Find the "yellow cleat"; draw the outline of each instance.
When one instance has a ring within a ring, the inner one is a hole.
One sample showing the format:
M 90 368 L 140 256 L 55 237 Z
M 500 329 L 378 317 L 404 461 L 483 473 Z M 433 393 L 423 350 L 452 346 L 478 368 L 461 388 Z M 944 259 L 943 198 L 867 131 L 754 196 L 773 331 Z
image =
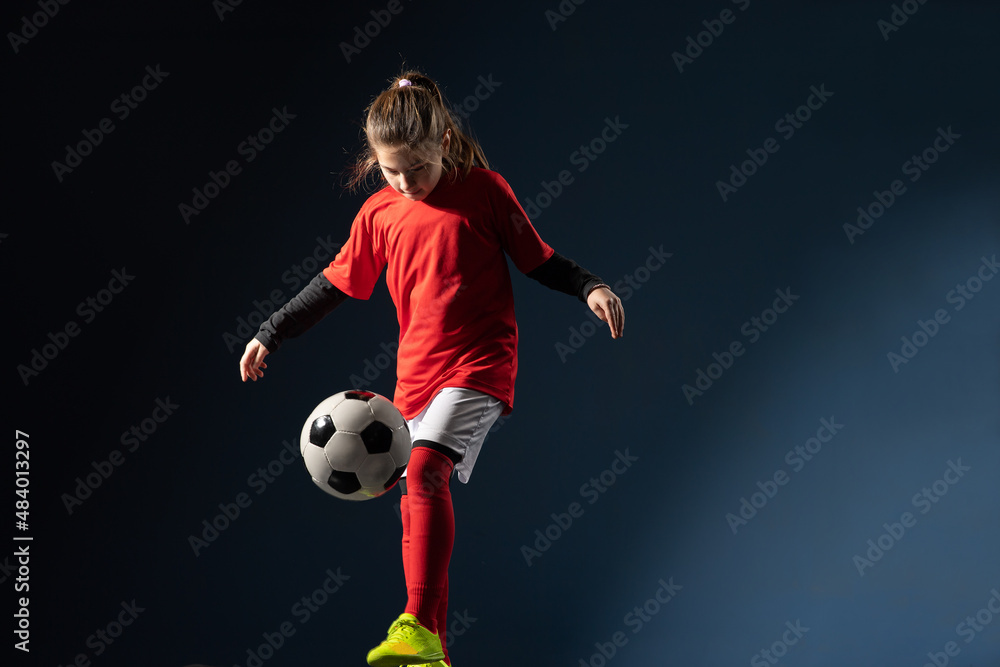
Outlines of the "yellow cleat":
M 416 617 L 408 613 L 404 613 L 390 626 L 386 640 L 368 653 L 367 660 L 372 667 L 398 667 L 402 665 L 423 665 L 430 664 L 434 667 L 443 666 L 444 653 L 438 635 L 421 625 Z

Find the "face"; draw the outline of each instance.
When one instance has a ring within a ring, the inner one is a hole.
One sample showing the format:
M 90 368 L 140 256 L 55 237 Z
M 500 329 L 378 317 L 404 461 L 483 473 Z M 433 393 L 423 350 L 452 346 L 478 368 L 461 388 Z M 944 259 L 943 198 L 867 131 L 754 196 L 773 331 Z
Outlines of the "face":
M 437 185 L 442 175 L 441 157 L 446 154 L 450 140 L 450 130 L 447 130 L 439 152 L 432 161 L 424 160 L 416 156 L 406 148 L 375 147 L 374 151 L 381 170 L 389 185 L 403 196 L 412 201 L 420 201 L 427 197 Z

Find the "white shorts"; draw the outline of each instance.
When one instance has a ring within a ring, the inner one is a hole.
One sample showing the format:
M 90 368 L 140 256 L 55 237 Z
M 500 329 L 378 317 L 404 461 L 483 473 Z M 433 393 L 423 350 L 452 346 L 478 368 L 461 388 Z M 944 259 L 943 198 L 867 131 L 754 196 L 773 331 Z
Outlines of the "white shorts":
M 429 440 L 451 448 L 462 458 L 455 467 L 454 472 L 462 483 L 467 483 L 487 434 L 505 407 L 500 400 L 474 389 L 445 387 L 440 390 L 422 412 L 408 421 L 411 441 Z

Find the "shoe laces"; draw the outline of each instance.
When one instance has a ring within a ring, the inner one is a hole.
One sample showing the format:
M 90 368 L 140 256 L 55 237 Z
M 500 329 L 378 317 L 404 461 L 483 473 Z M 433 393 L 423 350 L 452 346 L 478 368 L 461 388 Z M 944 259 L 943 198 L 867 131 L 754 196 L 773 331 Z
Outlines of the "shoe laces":
M 417 627 L 416 623 L 407 619 L 397 619 L 389 628 L 387 640 L 405 640 L 416 633 Z

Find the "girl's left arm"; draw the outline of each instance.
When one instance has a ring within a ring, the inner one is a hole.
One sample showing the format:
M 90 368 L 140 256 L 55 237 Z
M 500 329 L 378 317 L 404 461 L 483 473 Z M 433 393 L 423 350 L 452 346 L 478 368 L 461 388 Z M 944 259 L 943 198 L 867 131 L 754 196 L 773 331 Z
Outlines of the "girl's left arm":
M 555 252 L 551 257 L 526 275 L 551 289 L 575 296 L 586 303 L 599 318 L 608 324 L 612 338 L 619 338 L 623 335 L 624 321 L 624 310 L 620 299 L 599 277 L 580 266 L 572 260 Z

